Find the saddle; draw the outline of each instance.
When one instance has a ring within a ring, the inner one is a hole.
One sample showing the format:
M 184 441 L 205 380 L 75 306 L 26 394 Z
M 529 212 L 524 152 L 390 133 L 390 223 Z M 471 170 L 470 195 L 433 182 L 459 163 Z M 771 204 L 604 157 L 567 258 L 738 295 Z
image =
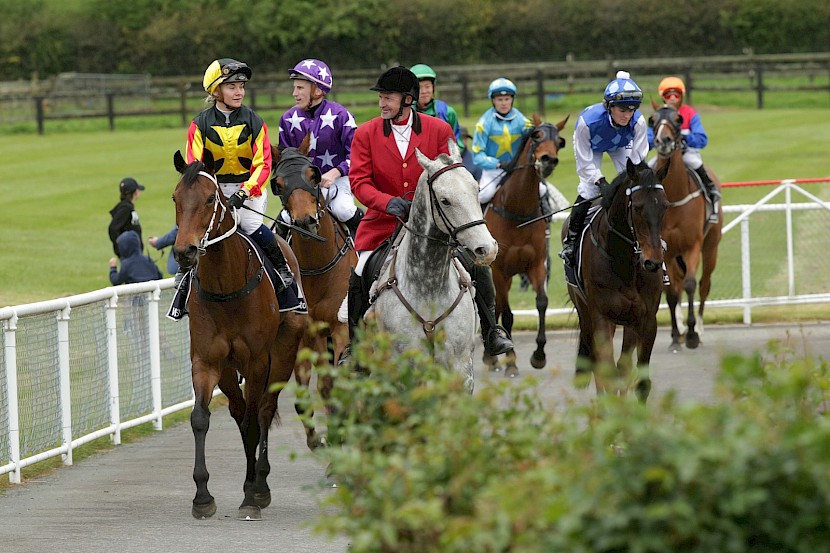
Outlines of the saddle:
M 702 181 L 701 177 L 693 170 L 687 166 L 686 168 L 687 172 L 692 178 L 694 181 L 696 186 L 704 198 L 705 202 L 704 225 L 710 225 L 709 220 L 714 210 L 714 204 L 707 190 Z

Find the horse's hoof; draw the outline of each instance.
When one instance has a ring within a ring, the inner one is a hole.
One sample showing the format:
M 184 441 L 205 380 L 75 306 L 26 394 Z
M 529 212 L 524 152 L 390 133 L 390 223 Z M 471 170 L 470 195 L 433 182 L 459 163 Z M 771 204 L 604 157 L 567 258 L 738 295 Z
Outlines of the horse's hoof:
M 519 371 L 517 367 L 513 366 L 508 366 L 505 371 L 504 376 L 507 378 L 514 378 L 518 376 L 519 375 Z
M 696 349 L 700 344 L 700 339 L 698 334 L 693 334 L 691 335 L 687 335 L 686 340 L 686 347 L 690 349 Z
M 193 503 L 192 510 L 192 516 L 197 519 L 201 520 L 211 518 L 215 514 L 217 509 L 215 501 L 212 499 L 209 503 L 205 504 L 199 504 Z
M 650 379 L 641 379 L 636 384 L 635 392 L 637 397 L 640 402 L 645 403 L 648 398 L 650 394 L 652 384 Z
M 681 344 L 678 342 L 674 341 L 669 345 L 668 350 L 671 353 L 677 353 L 681 351 L 682 349 Z
M 334 488 L 338 487 L 337 477 L 334 472 L 331 463 L 326 467 L 325 476 L 325 482 L 327 487 Z
M 531 366 L 535 369 L 541 369 L 545 367 L 546 363 L 546 357 L 543 355 L 537 357 L 536 355 L 532 355 L 530 362 L 531 362 Z
M 271 503 L 271 494 L 269 490 L 265 492 L 258 492 L 254 494 L 254 500 L 257 506 L 261 508 L 267 508 Z
M 253 505 L 244 505 L 239 508 L 238 512 L 237 519 L 243 521 L 262 521 L 261 510 L 259 506 Z

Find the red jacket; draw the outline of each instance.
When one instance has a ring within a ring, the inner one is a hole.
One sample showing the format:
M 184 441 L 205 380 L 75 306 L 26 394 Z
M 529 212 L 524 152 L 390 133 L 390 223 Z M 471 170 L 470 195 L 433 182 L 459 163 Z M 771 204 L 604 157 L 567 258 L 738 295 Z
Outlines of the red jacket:
M 397 219 L 385 213 L 386 206 L 393 197 L 400 196 L 411 200 L 423 169 L 416 158 L 415 147 L 432 160 L 442 153 L 448 154 L 448 140 L 454 140 L 453 131 L 447 123 L 435 117 L 413 112 L 412 116 L 420 119 L 420 133 L 415 132 L 416 125 L 414 119 L 412 134 L 406 155 L 402 160 L 393 132 L 384 137 L 383 118 L 377 117 L 359 126 L 355 132 L 352 144 L 349 178 L 354 196 L 367 207 L 367 211 L 358 228 L 355 244 L 358 251 L 376 249 L 380 243 L 392 235 Z

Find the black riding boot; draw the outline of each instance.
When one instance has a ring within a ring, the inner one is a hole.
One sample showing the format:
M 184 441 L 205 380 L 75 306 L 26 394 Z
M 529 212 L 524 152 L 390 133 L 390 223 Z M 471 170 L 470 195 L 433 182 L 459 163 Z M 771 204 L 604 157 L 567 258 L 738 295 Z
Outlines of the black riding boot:
M 288 242 L 289 236 L 290 228 L 280 223 L 284 222 L 282 218 L 282 211 L 277 218 L 278 219 L 274 224 L 274 232 L 279 236 Z
M 563 243 L 563 248 L 559 255 L 567 266 L 574 267 L 576 263 L 574 250 L 576 241 L 583 228 L 585 219 L 590 206 L 589 202 L 585 202 L 581 196 L 577 196 L 575 204 L 571 212 L 567 235 Z
M 278 288 L 277 293 L 281 292 L 293 282 L 294 277 L 279 246 L 276 237 L 271 242 L 266 244 L 263 248 L 264 252 L 273 263 L 277 272 L 278 278 L 282 281 L 276 284 Z
M 347 299 L 348 317 L 348 329 L 350 342 L 341 356 L 337 365 L 342 365 L 348 362 L 351 355 L 351 347 L 356 338 L 356 330 L 365 313 L 368 308 L 368 298 L 365 293 L 362 277 L 352 269 L 350 276 Z
M 475 302 L 479 315 L 485 354 L 492 357 L 513 350 L 514 346 L 504 329 L 496 324 L 495 303 L 495 291 L 490 268 L 486 266 L 474 265 L 470 269 L 476 288 Z
M 713 209 L 708 222 L 717 223 L 718 221 L 719 202 L 722 195 L 715 184 L 711 179 L 706 171 L 705 166 L 701 165 L 699 168 L 695 169 L 696 174 L 700 177 L 713 206 Z
M 360 222 L 365 214 L 365 213 L 362 209 L 358 207 L 354 215 L 348 220 L 343 222 L 347 227 L 352 238 L 354 240 Z

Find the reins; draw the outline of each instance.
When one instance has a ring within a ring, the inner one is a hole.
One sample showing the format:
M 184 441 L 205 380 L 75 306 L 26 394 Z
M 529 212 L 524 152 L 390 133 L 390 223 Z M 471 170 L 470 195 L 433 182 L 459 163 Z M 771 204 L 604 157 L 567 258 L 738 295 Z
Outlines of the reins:
M 642 249 L 636 237 L 636 231 L 632 215 L 632 195 L 636 192 L 645 188 L 641 185 L 635 185 L 637 186 L 626 188 L 626 194 L 627 198 L 625 208 L 626 221 L 631 238 L 621 232 L 611 223 L 608 210 L 603 209 L 606 221 L 608 225 L 609 231 L 621 239 L 627 244 L 633 248 L 634 255 L 638 257 L 642 255 Z M 600 245 L 592 227 L 591 226 L 590 233 L 591 239 L 594 245 L 604 254 L 612 260 L 613 255 Z M 648 188 L 658 190 L 664 190 L 663 184 L 658 183 Z
M 233 225 L 228 231 L 212 239 L 208 238 L 214 229 L 214 221 L 216 224 L 216 229 L 218 230 L 226 215 L 229 210 L 225 204 L 219 199 L 222 194 L 216 176 L 204 171 L 199 171 L 199 175 L 206 177 L 212 181 L 216 189 L 217 195 L 214 203 L 213 214 L 204 235 L 201 240 L 197 248 L 200 255 L 204 255 L 208 246 L 219 242 L 234 234 L 237 230 L 239 217 L 237 213 L 232 213 Z M 220 205 L 222 209 L 222 211 L 217 222 L 216 216 Z

